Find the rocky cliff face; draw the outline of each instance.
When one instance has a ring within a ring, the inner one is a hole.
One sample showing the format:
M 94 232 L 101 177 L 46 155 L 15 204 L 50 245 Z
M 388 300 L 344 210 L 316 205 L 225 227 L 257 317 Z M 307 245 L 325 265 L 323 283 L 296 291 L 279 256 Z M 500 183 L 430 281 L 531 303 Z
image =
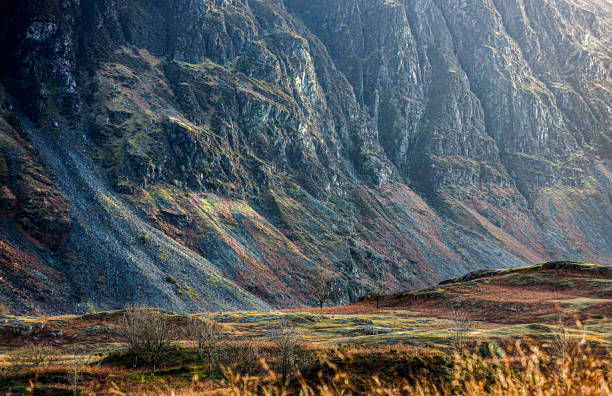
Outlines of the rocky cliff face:
M 419 287 L 475 269 L 520 265 L 554 259 L 574 259 L 612 265 L 611 9 L 608 3 L 567 0 L 219 0 L 126 1 L 56 0 L 6 6 L 0 29 L 0 184 L 0 299 L 20 309 L 79 311 L 88 307 L 113 308 L 132 302 L 186 311 L 299 306 L 312 303 L 309 288 L 312 277 L 323 270 L 336 276 L 336 302 L 347 302 L 364 294 L 382 276 L 391 289 Z

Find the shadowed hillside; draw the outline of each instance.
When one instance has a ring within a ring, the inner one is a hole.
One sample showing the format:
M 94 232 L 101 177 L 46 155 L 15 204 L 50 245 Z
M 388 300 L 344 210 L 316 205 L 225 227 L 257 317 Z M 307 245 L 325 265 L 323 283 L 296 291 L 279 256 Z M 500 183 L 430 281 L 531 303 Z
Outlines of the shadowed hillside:
M 612 265 L 611 68 L 609 2 L 568 0 L 251 0 L 99 1 L 53 0 L 3 3 L 0 30 L 0 302 L 22 311 L 82 314 L 90 309 L 119 309 L 129 302 L 185 312 L 269 308 L 301 308 L 314 305 L 312 285 L 321 272 L 335 279 L 334 303 L 351 303 L 370 293 L 383 277 L 390 290 L 422 288 L 476 269 L 521 266 L 551 260 L 578 260 Z

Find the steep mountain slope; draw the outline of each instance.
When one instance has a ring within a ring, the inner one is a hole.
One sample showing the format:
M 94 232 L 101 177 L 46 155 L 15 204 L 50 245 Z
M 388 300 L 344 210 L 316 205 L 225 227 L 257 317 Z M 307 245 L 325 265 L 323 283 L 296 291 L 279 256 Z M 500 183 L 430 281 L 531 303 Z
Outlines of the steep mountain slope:
M 0 211 L 1 297 L 6 304 L 47 310 L 77 311 L 93 305 L 110 309 L 131 302 L 183 310 L 288 307 L 311 304 L 309 286 L 316 273 L 326 271 L 337 276 L 337 302 L 347 302 L 361 296 L 382 276 L 391 288 L 421 287 L 471 270 L 570 258 L 612 265 L 612 173 L 610 4 L 570 0 L 393 0 L 248 0 L 98 1 L 56 0 L 23 4 L 5 0 L 0 35 L 0 139 Z

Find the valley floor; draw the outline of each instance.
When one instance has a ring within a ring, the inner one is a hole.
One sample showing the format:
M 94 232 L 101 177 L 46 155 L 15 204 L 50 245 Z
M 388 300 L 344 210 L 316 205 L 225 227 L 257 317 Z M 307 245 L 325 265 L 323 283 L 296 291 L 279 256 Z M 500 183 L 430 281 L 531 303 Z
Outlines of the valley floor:
M 612 348 L 612 268 L 575 263 L 548 263 L 543 265 L 511 270 L 484 272 L 445 282 L 430 289 L 400 293 L 383 297 L 378 308 L 374 297 L 350 305 L 320 309 L 261 312 L 229 312 L 187 316 L 167 313 L 160 313 L 171 320 L 175 329 L 173 343 L 166 351 L 156 370 L 149 367 L 137 367 L 125 362 L 125 312 L 100 312 L 82 316 L 32 317 L 5 315 L 0 320 L 0 389 L 9 394 L 71 394 L 70 372 L 79 371 L 78 387 L 86 394 L 154 394 L 183 390 L 187 394 L 250 394 L 263 392 L 263 387 L 281 383 L 274 373 L 284 366 L 283 359 L 288 344 L 295 349 L 286 353 L 292 372 L 299 369 L 302 376 L 300 381 L 295 377 L 286 384 L 295 391 L 305 383 L 336 379 L 338 367 L 344 372 L 350 372 L 350 384 L 356 394 L 372 388 L 373 377 L 401 392 L 397 384 L 414 387 L 414 378 L 451 377 L 457 373 L 457 361 L 470 356 L 492 359 L 513 356 L 520 351 L 517 341 L 530 346 L 526 351 L 554 356 L 573 350 L 588 351 L 601 367 L 597 371 L 607 383 L 610 379 L 610 352 Z M 215 360 L 216 370 L 211 359 L 199 358 L 194 352 L 190 325 L 196 318 L 215 323 L 223 337 L 217 339 L 219 358 Z M 539 357 L 541 363 L 547 367 L 557 360 Z M 261 366 L 260 358 L 266 360 L 270 371 Z M 242 369 L 252 377 L 236 376 Z M 461 350 L 470 351 L 458 356 Z

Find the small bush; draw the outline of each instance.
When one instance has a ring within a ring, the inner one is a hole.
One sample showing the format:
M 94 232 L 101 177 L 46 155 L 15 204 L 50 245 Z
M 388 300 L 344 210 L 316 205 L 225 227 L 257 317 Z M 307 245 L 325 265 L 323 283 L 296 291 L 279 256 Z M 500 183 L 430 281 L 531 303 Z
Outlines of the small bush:
M 235 343 L 233 347 L 227 350 L 228 355 L 224 357 L 224 360 L 229 362 L 229 367 L 236 372 L 245 375 L 259 374 L 262 372 L 261 359 L 265 360 L 265 353 L 257 342 L 249 338 L 243 338 Z
M 168 315 L 152 309 L 128 307 L 125 311 L 121 321 L 120 335 L 124 337 L 127 345 L 127 351 L 132 360 L 134 367 L 145 364 L 154 370 L 159 363 L 163 355 L 171 345 L 174 339 L 175 333 L 174 325 Z
M 290 326 L 287 321 L 282 321 L 273 333 L 274 351 L 278 362 L 279 370 L 281 374 L 282 383 L 286 383 L 290 375 L 296 371 L 297 371 L 297 360 L 300 349 L 301 343 L 299 336 L 294 327 Z
M 223 347 L 218 344 L 226 337 L 222 326 L 214 322 L 207 320 L 194 319 L 187 328 L 187 336 L 195 345 L 199 359 L 207 361 L 209 374 L 213 374 L 217 372 L 223 352 Z
M 574 338 L 565 326 L 563 322 L 562 318 L 560 318 L 557 325 L 558 331 L 553 337 L 551 341 L 551 352 L 555 357 L 560 359 L 564 359 L 575 349 L 579 346 L 579 342 Z M 579 329 L 582 327 L 580 322 L 577 321 L 577 326 Z
M 473 323 L 470 321 L 468 312 L 457 309 L 454 309 L 451 313 L 451 318 L 452 326 L 450 330 L 452 334 L 452 341 L 455 346 L 458 350 L 462 350 L 464 348 L 469 337 L 469 334 L 473 328 Z

